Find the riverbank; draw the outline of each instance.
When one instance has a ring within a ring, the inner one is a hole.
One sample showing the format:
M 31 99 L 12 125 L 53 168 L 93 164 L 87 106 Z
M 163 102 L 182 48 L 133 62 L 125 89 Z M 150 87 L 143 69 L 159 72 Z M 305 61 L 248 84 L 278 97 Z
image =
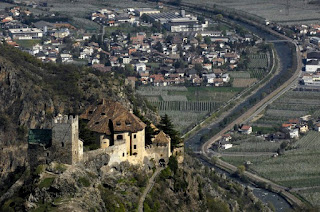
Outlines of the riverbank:
M 262 25 L 249 20 L 245 20 L 245 23 L 250 24 L 257 28 L 257 29 L 262 30 L 272 35 L 277 39 L 281 38 L 286 40 L 294 46 L 294 51 L 290 53 L 292 57 L 291 66 L 292 70 L 294 71 L 291 77 L 279 87 L 273 91 L 258 103 L 252 107 L 239 117 L 225 127 L 208 141 L 203 144 L 197 142 L 201 147 L 202 152 L 204 156 L 210 159 L 207 155 L 207 150 L 222 134 L 226 132 L 236 124 L 242 123 L 244 121 L 254 113 L 258 109 L 272 100 L 281 92 L 287 87 L 291 85 L 295 80 L 299 74 L 301 69 L 301 57 L 297 45 L 290 39 L 273 31 Z M 253 183 L 259 184 L 260 183 L 268 183 L 273 191 L 280 194 L 287 199 L 288 202 L 294 207 L 303 208 L 305 205 L 301 200 L 297 198 L 292 194 L 286 191 L 286 189 L 270 181 L 248 172 L 245 172 L 246 176 L 253 181 Z M 218 164 L 224 169 L 228 171 L 236 171 L 236 167 L 233 166 L 223 161 L 218 160 Z M 199 136 L 195 136 L 195 137 L 199 139 Z M 244 21 L 242 17 L 240 20 Z M 210 132 L 210 129 L 206 130 Z M 191 9 L 195 9 L 194 7 Z M 200 9 L 203 10 L 203 8 Z

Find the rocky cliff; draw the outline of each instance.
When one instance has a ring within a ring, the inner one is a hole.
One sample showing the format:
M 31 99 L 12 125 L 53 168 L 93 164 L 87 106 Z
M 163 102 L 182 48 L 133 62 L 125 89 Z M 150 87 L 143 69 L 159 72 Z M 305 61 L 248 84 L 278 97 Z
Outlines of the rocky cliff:
M 26 163 L 26 149 L 27 133 L 30 128 L 50 128 L 51 118 L 59 113 L 64 114 L 78 114 L 84 110 L 87 106 L 102 98 L 109 98 L 118 101 L 129 108 L 133 107 L 133 101 L 136 107 L 140 107 L 142 111 L 147 111 L 149 118 L 155 118 L 154 114 L 147 107 L 143 100 L 138 100 L 131 89 L 124 85 L 124 78 L 120 75 L 109 73 L 101 73 L 93 70 L 87 67 L 80 67 L 68 65 L 44 64 L 28 54 L 6 45 L 0 45 L 0 152 L 0 193 L 4 191 L 7 187 L 2 185 L 8 185 L 8 177 L 10 173 L 17 176 L 21 174 L 21 169 L 17 170 L 18 167 L 23 167 Z

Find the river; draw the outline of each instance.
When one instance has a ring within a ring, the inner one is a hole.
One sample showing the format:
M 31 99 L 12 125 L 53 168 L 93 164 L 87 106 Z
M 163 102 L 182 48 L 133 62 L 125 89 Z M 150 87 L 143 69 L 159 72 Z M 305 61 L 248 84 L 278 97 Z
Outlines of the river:
M 290 48 L 287 43 L 283 42 L 279 42 L 274 44 L 280 63 L 280 72 L 276 75 L 265 85 L 261 88 L 254 94 L 244 102 L 239 105 L 233 109 L 233 112 L 236 112 L 240 110 L 244 107 L 249 105 L 249 101 L 261 95 L 265 91 L 267 90 L 277 82 L 277 80 L 287 74 L 287 70 L 291 67 L 292 63 L 292 53 Z M 285 211 L 292 208 L 284 198 L 277 194 L 251 185 L 253 192 L 259 199 L 265 203 L 272 203 L 275 207 L 276 211 Z M 185 141 L 185 146 L 190 149 L 197 152 L 201 150 L 201 145 L 204 143 L 200 141 L 202 136 L 207 134 L 214 128 L 218 127 L 220 123 L 211 123 L 206 127 L 202 129 L 192 136 Z M 259 36 L 267 41 L 276 40 L 284 40 L 273 35 L 254 26 L 248 24 L 241 21 L 231 21 L 244 27 L 248 30 Z M 233 179 L 237 181 L 244 186 L 248 186 L 248 184 L 233 178 Z M 230 175 L 227 176 L 231 177 Z

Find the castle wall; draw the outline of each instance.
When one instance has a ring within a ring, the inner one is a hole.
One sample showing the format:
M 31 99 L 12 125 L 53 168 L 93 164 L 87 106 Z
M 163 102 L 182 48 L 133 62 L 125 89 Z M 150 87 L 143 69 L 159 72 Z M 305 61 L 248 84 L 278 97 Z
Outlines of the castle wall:
M 126 149 L 126 145 L 125 141 L 122 140 L 122 142 L 118 142 L 114 145 L 104 149 L 99 149 L 86 152 L 83 153 L 83 161 L 86 162 L 93 160 L 99 155 L 103 154 L 107 154 L 110 156 L 110 160 L 108 164 L 108 165 L 112 165 L 114 163 L 119 163 L 123 162 L 127 160 Z
M 160 159 L 164 159 L 167 164 L 169 160 L 170 155 L 171 157 L 170 146 L 168 145 L 164 146 L 148 145 L 145 149 L 145 157 L 149 158 L 149 160 L 153 159 L 156 163 L 158 163 Z
M 184 159 L 184 146 L 182 143 L 180 146 L 175 148 L 173 151 L 172 155 L 175 156 L 178 162 L 179 163 L 183 163 Z

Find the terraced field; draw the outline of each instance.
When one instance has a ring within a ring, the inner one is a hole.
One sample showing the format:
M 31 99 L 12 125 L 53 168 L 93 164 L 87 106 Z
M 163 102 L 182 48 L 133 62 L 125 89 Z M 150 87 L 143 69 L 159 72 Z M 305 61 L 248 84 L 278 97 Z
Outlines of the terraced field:
M 183 132 L 192 127 L 197 123 L 201 122 L 204 118 L 204 117 L 218 108 L 227 101 L 237 94 L 243 90 L 243 88 L 221 87 L 187 87 L 181 86 L 171 87 L 156 87 L 149 86 L 145 87 L 139 87 L 137 91 L 140 95 L 144 96 L 149 102 L 158 108 L 160 115 L 168 114 L 179 131 Z

